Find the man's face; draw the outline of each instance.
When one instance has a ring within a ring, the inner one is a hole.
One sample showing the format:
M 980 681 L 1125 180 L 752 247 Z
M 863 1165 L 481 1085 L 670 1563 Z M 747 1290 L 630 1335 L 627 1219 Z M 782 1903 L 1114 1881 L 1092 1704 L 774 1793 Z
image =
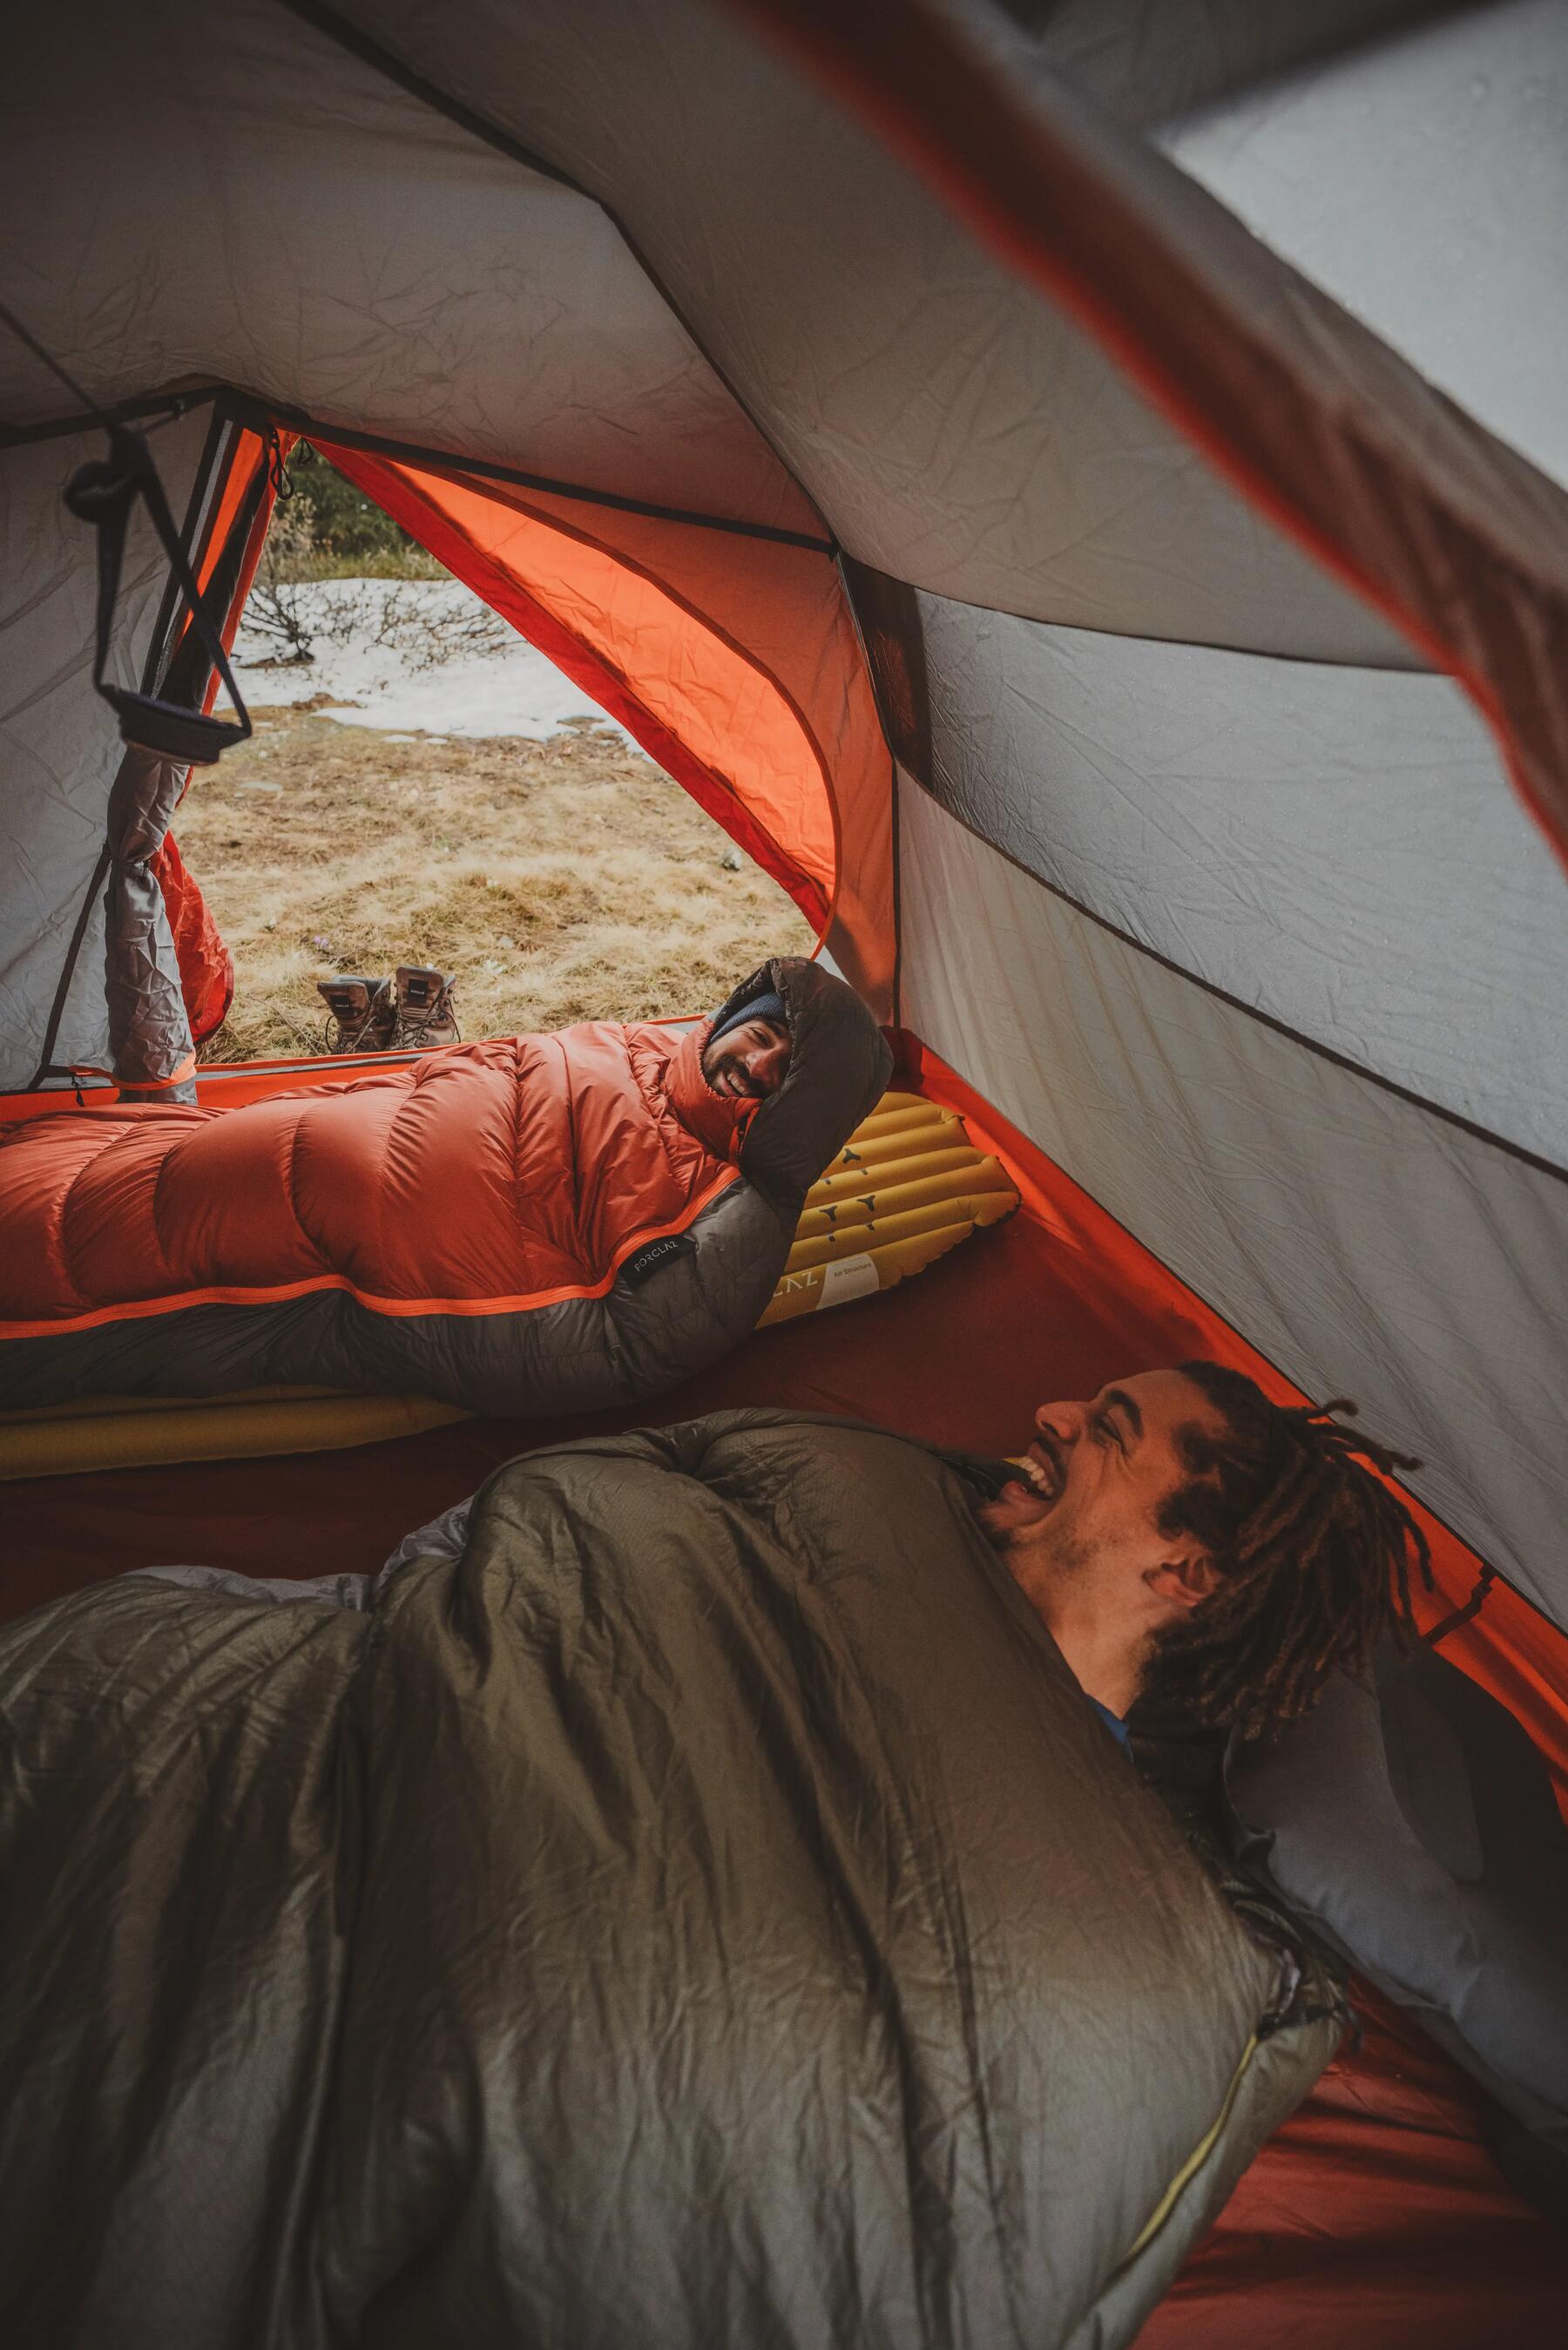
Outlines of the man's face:
M 778 1091 L 789 1068 L 792 1047 L 788 1028 L 782 1023 L 769 1018 L 748 1018 L 707 1046 L 702 1058 L 702 1072 L 711 1088 L 722 1097 L 762 1099 Z
M 1224 1424 L 1203 1391 L 1177 1370 L 1134 1374 L 1102 1389 L 1091 1401 L 1046 1404 L 1035 1413 L 1035 1434 L 1016 1482 L 979 1511 L 981 1522 L 1017 1578 L 1037 1605 L 1060 1597 L 1073 1585 L 1081 1598 L 1090 1588 L 1110 1607 L 1144 1605 L 1144 1595 L 1194 1550 L 1189 1539 L 1162 1536 L 1158 1524 L 1167 1503 L 1190 1477 L 1179 1444 L 1179 1430 L 1193 1428 L 1219 1436 Z

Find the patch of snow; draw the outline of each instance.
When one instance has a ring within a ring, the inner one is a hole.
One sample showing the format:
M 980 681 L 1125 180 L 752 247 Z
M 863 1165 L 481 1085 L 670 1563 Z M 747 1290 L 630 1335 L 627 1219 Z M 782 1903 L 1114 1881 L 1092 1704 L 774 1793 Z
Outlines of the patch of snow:
M 352 725 L 462 737 L 506 736 L 545 740 L 570 723 L 597 723 L 628 743 L 632 738 L 538 650 L 493 616 L 483 630 L 484 607 L 457 580 L 347 580 L 306 583 L 286 590 L 313 639 L 313 659 L 304 662 L 286 660 L 278 639 L 257 629 L 248 610 L 236 639 L 234 657 L 243 693 L 259 704 L 291 705 L 326 694 L 332 702 L 319 714 Z

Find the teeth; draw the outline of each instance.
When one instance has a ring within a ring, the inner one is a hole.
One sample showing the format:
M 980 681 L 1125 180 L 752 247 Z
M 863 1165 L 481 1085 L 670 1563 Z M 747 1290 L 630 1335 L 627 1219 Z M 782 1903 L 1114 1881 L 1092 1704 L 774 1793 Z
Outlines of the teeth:
M 1031 1458 L 1025 1456 L 1020 1464 L 1035 1490 L 1044 1498 L 1053 1498 L 1055 1490 L 1054 1482 L 1041 1466 Z

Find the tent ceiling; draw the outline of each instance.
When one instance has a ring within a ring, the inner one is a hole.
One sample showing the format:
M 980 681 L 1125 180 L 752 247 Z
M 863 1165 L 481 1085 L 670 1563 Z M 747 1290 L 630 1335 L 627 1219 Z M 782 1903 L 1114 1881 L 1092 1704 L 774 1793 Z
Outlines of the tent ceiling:
M 425 77 L 564 170 L 620 218 L 702 343 L 854 555 L 879 568 L 961 600 L 1075 625 L 1368 664 L 1414 665 L 1405 642 L 1253 515 L 1057 310 L 991 259 L 910 172 L 722 10 L 695 0 L 662 0 L 657 10 L 619 0 L 475 0 L 434 13 L 415 0 L 356 0 L 340 11 Z
M 598 205 L 453 124 L 269 0 L 238 0 L 217 16 L 195 0 L 144 0 L 132 10 L 78 5 L 27 12 L 10 33 L 0 139 L 0 205 L 8 224 L 8 301 L 40 341 L 104 404 L 186 381 L 220 380 L 339 424 L 645 499 L 789 528 L 820 528 L 807 501 L 718 378 Z M 0 331 L 0 417 L 20 424 L 59 415 L 65 395 L 35 358 Z

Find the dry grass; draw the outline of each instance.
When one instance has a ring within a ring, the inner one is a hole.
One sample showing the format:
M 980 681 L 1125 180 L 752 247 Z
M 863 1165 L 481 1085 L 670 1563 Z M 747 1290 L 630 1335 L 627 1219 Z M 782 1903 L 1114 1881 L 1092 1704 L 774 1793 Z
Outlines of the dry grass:
M 315 982 L 334 972 L 389 973 L 398 962 L 431 963 L 456 976 L 456 1009 L 465 1037 L 521 1033 L 592 1017 L 634 1018 L 707 1010 L 767 953 L 811 951 L 814 937 L 791 899 L 749 861 L 727 870 L 728 838 L 668 776 L 607 729 L 576 721 L 549 742 L 391 737 L 295 708 L 254 711 L 256 735 L 211 771 L 196 770 L 173 829 L 235 961 L 234 1009 L 202 1057 L 220 1061 L 321 1049 L 325 1013 Z

